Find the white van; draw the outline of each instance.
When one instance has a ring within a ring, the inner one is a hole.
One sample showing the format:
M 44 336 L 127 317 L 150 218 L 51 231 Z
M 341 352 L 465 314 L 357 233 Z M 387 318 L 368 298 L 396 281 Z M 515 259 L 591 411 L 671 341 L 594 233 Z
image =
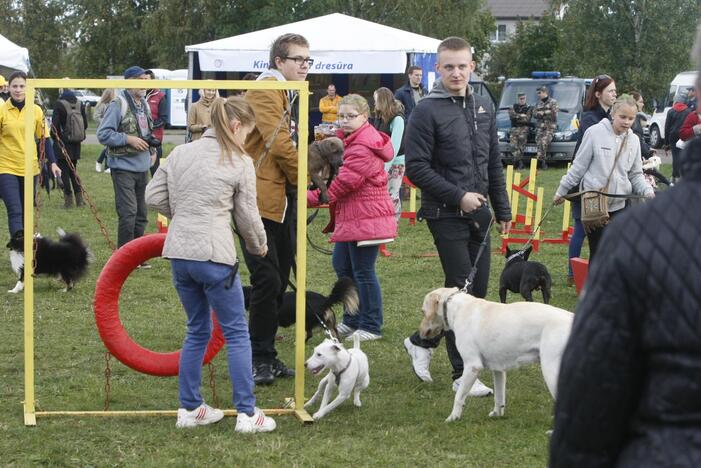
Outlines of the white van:
M 659 101 L 651 119 L 648 121 L 649 127 L 650 145 L 655 148 L 661 148 L 665 141 L 665 136 L 664 131 L 667 112 L 671 109 L 675 98 L 681 93 L 687 93 L 689 89 L 694 87 L 697 75 L 697 71 L 688 71 L 677 74 L 671 83 L 668 93 Z

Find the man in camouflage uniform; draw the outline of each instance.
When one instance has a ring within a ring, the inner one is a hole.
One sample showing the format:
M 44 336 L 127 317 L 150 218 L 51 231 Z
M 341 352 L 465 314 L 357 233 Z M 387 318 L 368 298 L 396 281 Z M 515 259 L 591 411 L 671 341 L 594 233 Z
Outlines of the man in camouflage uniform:
M 518 93 L 518 101 L 509 110 L 509 114 L 511 123 L 510 138 L 510 143 L 512 150 L 513 160 L 517 169 L 523 169 L 523 152 L 527 141 L 532 113 L 533 107 L 526 104 L 526 97 L 525 93 Z
M 549 97 L 549 93 L 546 86 L 542 86 L 538 90 L 539 101 L 535 107 L 534 116 L 536 120 L 536 134 L 537 156 L 541 163 L 543 169 L 547 169 L 547 165 L 545 160 L 548 148 L 557 127 L 557 115 L 559 108 L 556 100 Z

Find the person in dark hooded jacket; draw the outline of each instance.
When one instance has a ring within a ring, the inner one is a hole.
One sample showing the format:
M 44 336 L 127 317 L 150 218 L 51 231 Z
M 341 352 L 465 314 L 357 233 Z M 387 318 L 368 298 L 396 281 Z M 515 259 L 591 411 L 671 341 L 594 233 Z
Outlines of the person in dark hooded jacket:
M 680 138 L 680 131 L 687 116 L 691 111 L 685 103 L 688 95 L 684 92 L 681 92 L 676 95 L 672 108 L 667 113 L 665 123 L 665 136 L 667 143 L 671 150 L 672 154 L 672 182 L 675 182 L 682 174 L 680 169 L 681 165 L 681 154 L 682 150 L 677 146 L 677 142 Z
M 83 129 L 87 130 L 88 122 L 85 106 L 77 98 L 71 90 L 65 89 L 55 104 L 52 117 L 51 134 L 53 141 L 53 147 L 61 173 L 64 195 L 64 208 L 72 208 L 74 196 L 76 206 L 83 206 L 84 202 L 82 194 L 82 188 L 76 175 L 78 163 L 81 153 L 81 142 L 69 142 L 64 136 L 68 115 L 67 106 L 79 105 L 83 123 Z M 67 156 L 73 164 L 73 171 L 68 165 Z
M 698 286 L 701 282 L 701 249 L 697 246 L 701 232 L 701 210 L 688 208 L 698 205 L 701 194 L 701 138 L 695 137 L 686 147 L 682 170 L 684 177 L 680 182 L 651 201 L 624 213 L 613 220 L 603 237 L 596 264 L 590 269 L 586 292 L 578 305 L 570 338 L 561 363 L 555 412 L 555 423 L 550 450 L 550 467 L 696 467 L 701 466 L 701 387 L 701 297 Z
M 474 65 L 469 44 L 461 38 L 452 37 L 442 41 L 438 48 L 438 61 L 436 68 L 440 75 L 429 95 L 419 102 L 412 114 L 407 131 L 406 150 L 406 175 L 421 191 L 421 207 L 417 217 L 426 220 L 440 257 L 446 287 L 464 287 L 475 262 L 477 267 L 471 291 L 473 295 L 483 298 L 487 292 L 490 264 L 488 227 L 493 216 L 486 199 L 491 201 L 496 219 L 505 233 L 510 229 L 511 212 L 506 191 L 502 162 L 499 152 L 494 111 L 488 99 L 472 93 L 468 83 Z M 440 343 L 440 336 L 430 340 L 422 339 L 417 331 L 403 343 L 411 358 L 414 371 L 421 380 L 432 381 L 428 368 L 433 350 Z M 455 346 L 455 338 L 452 332 L 447 332 L 446 342 L 455 380 L 462 376 L 463 362 Z M 470 394 L 483 395 L 492 392 L 477 380 Z M 486 255 L 476 256 L 484 238 L 487 242 Z

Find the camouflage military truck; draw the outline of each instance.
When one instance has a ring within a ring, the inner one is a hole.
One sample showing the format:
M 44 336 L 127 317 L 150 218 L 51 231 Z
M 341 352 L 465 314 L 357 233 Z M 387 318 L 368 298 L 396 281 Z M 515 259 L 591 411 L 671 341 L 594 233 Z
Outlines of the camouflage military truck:
M 579 119 L 583 110 L 583 103 L 587 86 L 590 80 L 570 77 L 559 78 L 559 72 L 534 72 L 534 78 L 522 78 L 510 79 L 505 81 L 496 117 L 500 152 L 504 161 L 508 163 L 513 162 L 514 150 L 510 142 L 510 135 L 512 126 L 509 111 L 517 101 L 518 93 L 526 93 L 527 105 L 535 107 L 538 102 L 537 90 L 542 86 L 546 86 L 549 92 L 549 96 L 556 100 L 559 106 L 559 111 L 557 115 L 557 123 L 552 140 L 547 150 L 546 159 L 547 163 L 559 161 L 567 162 L 572 160 L 578 132 Z M 535 158 L 537 154 L 536 133 L 536 122 L 532 117 L 529 128 L 527 142 L 522 155 L 526 159 Z

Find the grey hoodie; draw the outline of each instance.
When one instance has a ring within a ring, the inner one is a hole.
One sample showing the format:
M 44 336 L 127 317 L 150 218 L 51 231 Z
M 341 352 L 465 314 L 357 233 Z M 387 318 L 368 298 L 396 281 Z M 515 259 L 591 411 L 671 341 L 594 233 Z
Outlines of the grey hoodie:
M 613 130 L 612 124 L 607 118 L 586 130 L 574 162 L 568 171 L 562 178 L 557 192 L 558 196 L 563 196 L 572 188 L 579 184 L 582 190 L 600 190 L 606 186 L 607 179 L 614 168 L 606 193 L 625 195 L 635 194 L 650 197 L 654 197 L 654 192 L 643 176 L 642 169 L 641 151 L 638 137 L 630 128 L 627 132 L 627 140 L 615 168 L 613 166 L 618 149 L 625 135 L 616 135 Z M 608 208 L 610 212 L 617 211 L 625 207 L 625 198 L 608 198 Z

